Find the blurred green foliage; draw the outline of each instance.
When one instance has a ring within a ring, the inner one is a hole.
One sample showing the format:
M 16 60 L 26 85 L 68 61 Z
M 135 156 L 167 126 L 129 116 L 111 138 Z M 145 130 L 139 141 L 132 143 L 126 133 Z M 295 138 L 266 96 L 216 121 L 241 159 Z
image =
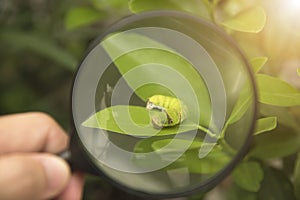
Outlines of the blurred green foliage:
M 83 1 L 77 0 L 55 1 L 47 1 L 29 0 L 23 1 L 11 0 L 3 0 L 0 4 L 0 57 L 1 63 L 0 72 L 1 76 L 0 81 L 0 113 L 4 114 L 37 110 L 49 113 L 57 119 L 65 128 L 68 127 L 70 112 L 69 106 L 73 73 L 75 72 L 76 67 L 89 44 L 107 25 L 121 16 L 125 15 L 129 12 L 124 5 L 118 1 Z M 78 30 L 72 31 L 68 30 L 81 24 L 74 24 L 71 19 L 78 21 L 78 15 L 85 25 L 88 21 L 83 19 L 88 18 L 94 22 L 93 26 Z M 95 10 L 93 14 L 88 10 L 78 12 L 78 6 L 91 7 Z M 112 14 L 118 8 L 120 16 Z M 96 16 L 92 20 L 89 16 L 92 14 Z M 65 21 L 72 25 L 65 26 Z M 73 18 L 74 10 L 77 15 Z
M 191 0 L 188 1 L 176 0 L 148 0 L 66 0 L 62 1 L 54 0 L 41 1 L 37 0 L 1 0 L 0 8 L 0 114 L 30 111 L 42 111 L 51 114 L 63 127 L 68 128 L 70 113 L 70 95 L 73 74 L 81 58 L 91 41 L 101 33 L 107 25 L 133 12 L 143 12 L 148 10 L 167 9 L 178 10 L 208 19 L 222 28 L 232 36 L 242 48 L 253 65 L 259 85 L 260 92 L 260 117 L 270 117 L 277 120 L 277 128 L 254 136 L 254 144 L 246 158 L 233 174 L 233 181 L 226 182 L 223 193 L 230 199 L 300 199 L 299 188 L 300 172 L 299 174 L 300 126 L 299 90 L 300 86 L 299 74 L 300 62 L 300 24 L 299 20 L 300 6 L 295 4 L 295 0 Z M 130 195 L 127 195 L 95 177 L 87 177 L 84 199 L 141 199 Z M 202 195 L 197 195 L 191 199 L 201 199 Z M 244 173 L 249 175 L 243 179 Z

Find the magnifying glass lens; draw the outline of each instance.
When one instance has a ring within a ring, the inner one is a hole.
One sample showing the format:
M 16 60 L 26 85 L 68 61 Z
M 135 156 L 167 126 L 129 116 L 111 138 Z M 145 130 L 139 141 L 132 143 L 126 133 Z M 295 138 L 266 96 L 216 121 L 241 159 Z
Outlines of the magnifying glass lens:
M 230 38 L 211 23 L 182 13 L 167 11 L 157 11 L 131 16 L 115 24 L 96 41 L 81 63 L 76 74 L 72 94 L 72 113 L 77 137 L 84 150 L 85 155 L 95 168 L 96 173 L 103 175 L 115 184 L 130 192 L 153 197 L 171 197 L 187 195 L 197 191 L 204 191 L 214 186 L 225 177 L 245 154 L 250 142 L 251 134 L 253 130 L 256 112 L 256 96 L 255 87 L 248 63 L 241 52 Z

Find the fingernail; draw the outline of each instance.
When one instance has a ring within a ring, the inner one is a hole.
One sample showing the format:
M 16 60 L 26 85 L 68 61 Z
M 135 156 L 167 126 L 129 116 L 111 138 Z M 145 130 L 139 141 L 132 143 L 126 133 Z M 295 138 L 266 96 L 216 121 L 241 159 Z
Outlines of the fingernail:
M 47 199 L 52 198 L 60 194 L 65 188 L 70 179 L 70 171 L 69 167 L 65 161 L 60 158 L 53 155 L 47 154 L 43 155 L 41 155 L 36 157 L 41 163 L 43 165 L 47 182 L 47 186 L 46 186 L 44 194 L 44 198 Z

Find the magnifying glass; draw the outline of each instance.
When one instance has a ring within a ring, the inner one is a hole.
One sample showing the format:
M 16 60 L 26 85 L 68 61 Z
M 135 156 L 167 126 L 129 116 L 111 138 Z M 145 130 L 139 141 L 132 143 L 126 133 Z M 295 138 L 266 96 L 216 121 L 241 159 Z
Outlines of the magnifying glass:
M 74 168 L 104 177 L 113 184 L 131 193 L 152 198 L 170 198 L 189 195 L 198 192 L 203 192 L 213 187 L 229 174 L 246 153 L 249 147 L 255 123 L 257 107 L 256 102 L 257 97 L 255 83 L 248 63 L 245 57 L 233 41 L 221 30 L 210 22 L 176 11 L 153 11 L 131 16 L 120 21 L 113 25 L 93 43 L 79 66 L 75 76 L 72 92 L 72 133 L 70 162 Z

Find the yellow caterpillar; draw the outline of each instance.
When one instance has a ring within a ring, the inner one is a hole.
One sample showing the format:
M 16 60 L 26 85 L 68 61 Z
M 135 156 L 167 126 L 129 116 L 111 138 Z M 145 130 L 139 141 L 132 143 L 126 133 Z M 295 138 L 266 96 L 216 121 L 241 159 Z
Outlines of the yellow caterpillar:
M 158 111 L 153 115 L 151 116 L 151 120 L 154 127 L 156 128 L 160 128 L 174 126 L 179 124 L 186 119 L 187 115 L 187 108 L 182 101 L 176 98 L 168 96 L 160 95 L 154 95 L 149 98 L 148 99 L 146 105 L 146 109 L 151 110 Z

